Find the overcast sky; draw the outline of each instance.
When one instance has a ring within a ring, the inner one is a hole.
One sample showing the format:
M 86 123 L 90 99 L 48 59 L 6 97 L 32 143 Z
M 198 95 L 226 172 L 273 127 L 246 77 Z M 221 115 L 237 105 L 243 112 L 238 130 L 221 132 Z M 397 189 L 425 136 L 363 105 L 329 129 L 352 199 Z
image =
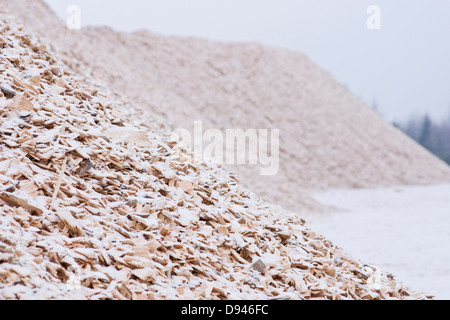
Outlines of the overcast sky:
M 224 41 L 256 41 L 270 45 L 289 48 L 303 52 L 322 67 L 330 71 L 338 80 L 371 105 L 376 101 L 379 111 L 389 120 L 403 120 L 414 114 L 428 113 L 434 118 L 439 119 L 448 116 L 450 109 L 450 0 L 246 0 L 68 0 L 46 0 L 63 19 L 68 18 L 67 9 L 69 5 L 78 5 L 81 9 L 82 25 L 108 25 L 118 30 L 127 31 L 146 29 L 162 34 L 192 36 Z M 368 30 L 366 22 L 369 17 L 366 9 L 371 5 L 378 5 L 381 10 L 381 30 Z

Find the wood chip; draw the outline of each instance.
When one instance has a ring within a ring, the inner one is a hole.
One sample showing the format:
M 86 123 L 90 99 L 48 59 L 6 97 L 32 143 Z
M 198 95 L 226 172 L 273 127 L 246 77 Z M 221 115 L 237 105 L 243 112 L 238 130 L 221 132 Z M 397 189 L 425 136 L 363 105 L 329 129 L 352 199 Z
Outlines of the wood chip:
M 33 205 L 30 201 L 10 193 L 2 192 L 0 192 L 0 199 L 13 206 L 20 207 L 31 211 L 32 212 L 40 215 L 43 214 L 43 209 L 42 209 L 37 206 Z
M 182 189 L 183 191 L 188 193 L 194 190 L 195 188 L 193 184 L 191 182 L 187 181 L 180 181 L 176 184 L 178 184 L 178 187 Z
M 54 204 L 58 195 L 60 188 L 64 175 L 66 169 L 67 159 L 68 158 L 65 158 L 62 165 L 55 187 L 52 198 L 50 207 L 53 209 L 54 209 Z
M 15 97 L 16 93 L 15 91 L 10 85 L 6 84 L 0 84 L 0 90 L 6 98 L 11 99 Z
M 23 111 L 32 111 L 33 109 L 33 104 L 26 99 L 23 95 L 16 95 L 11 103 L 9 107 L 20 112 Z

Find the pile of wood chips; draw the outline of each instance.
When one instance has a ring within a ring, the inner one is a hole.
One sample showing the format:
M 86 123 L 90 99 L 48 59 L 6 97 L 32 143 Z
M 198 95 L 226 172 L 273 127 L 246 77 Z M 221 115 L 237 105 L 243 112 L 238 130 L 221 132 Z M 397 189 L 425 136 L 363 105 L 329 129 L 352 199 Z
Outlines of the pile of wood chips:
M 127 105 L 119 96 L 88 79 L 76 76 L 38 40 L 27 34 L 8 16 L 2 15 L 0 29 L 0 183 L 0 299 L 336 299 L 409 299 L 428 298 L 414 293 L 377 268 L 360 263 L 322 237 L 309 230 L 296 215 L 267 204 L 243 188 L 221 168 L 192 162 L 189 154 L 179 148 L 157 124 L 137 124 L 119 110 L 125 110 Z

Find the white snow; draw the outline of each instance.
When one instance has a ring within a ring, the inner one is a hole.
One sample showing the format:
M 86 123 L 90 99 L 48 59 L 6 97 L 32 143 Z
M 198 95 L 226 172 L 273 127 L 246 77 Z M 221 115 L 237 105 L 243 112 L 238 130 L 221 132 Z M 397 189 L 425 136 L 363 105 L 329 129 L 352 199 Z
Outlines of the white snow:
M 450 185 L 437 185 L 439 186 L 404 187 L 369 190 L 336 190 L 316 193 L 314 198 L 323 204 L 342 208 L 342 211 L 322 214 L 310 214 L 306 216 L 307 225 L 314 230 L 324 235 L 334 243 L 364 262 L 376 265 L 386 271 L 391 272 L 401 281 L 412 289 L 434 295 L 438 299 L 450 299 Z

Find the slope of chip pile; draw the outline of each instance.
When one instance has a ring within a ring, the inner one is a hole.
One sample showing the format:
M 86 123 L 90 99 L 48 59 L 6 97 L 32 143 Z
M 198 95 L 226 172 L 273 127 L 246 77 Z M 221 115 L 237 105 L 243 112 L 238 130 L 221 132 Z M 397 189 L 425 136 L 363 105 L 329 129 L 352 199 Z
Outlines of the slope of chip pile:
M 71 32 L 41 0 L 3 0 L 4 4 L 28 26 L 43 36 L 58 48 L 93 69 L 97 77 L 102 79 L 112 88 L 136 102 L 165 123 L 192 130 L 194 121 L 202 120 L 204 128 L 280 129 L 280 172 L 272 177 L 260 176 L 258 167 L 241 165 L 233 168 L 243 184 L 267 199 L 293 211 L 320 210 L 317 204 L 305 195 L 309 190 L 332 188 L 358 188 L 442 183 L 450 181 L 450 168 L 385 121 L 373 110 L 353 95 L 329 74 L 300 53 L 251 43 L 220 43 L 199 39 L 162 36 L 145 31 L 130 34 L 122 33 L 103 27 L 93 27 Z
M 98 85 L 94 80 L 71 73 L 65 64 L 38 39 L 25 33 L 10 16 L 0 14 L 0 178 L 2 187 L 0 193 L 0 299 L 351 299 L 428 298 L 414 293 L 377 268 L 360 263 L 322 237 L 309 230 L 297 216 L 266 203 L 240 186 L 221 168 L 192 163 L 190 155 L 178 149 L 157 123 L 139 124 L 118 111 L 130 107 L 117 94 Z

